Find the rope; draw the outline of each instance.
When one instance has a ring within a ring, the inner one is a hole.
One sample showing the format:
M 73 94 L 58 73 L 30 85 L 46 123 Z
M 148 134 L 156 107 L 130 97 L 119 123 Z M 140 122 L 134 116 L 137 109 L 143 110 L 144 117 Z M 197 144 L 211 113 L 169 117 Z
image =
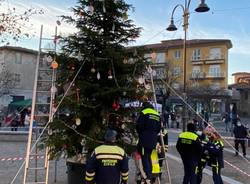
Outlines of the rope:
M 67 94 L 74 82 L 76 78 L 80 72 L 86 61 L 85 59 L 82 64 L 76 74 L 72 81 L 65 92 L 64 96 L 62 98 L 55 109 L 55 111 L 53 112 L 53 116 L 61 104 Z M 32 152 L 38 142 L 40 141 L 41 137 L 45 131 L 48 126 L 50 122 L 50 119 L 45 125 L 43 129 L 42 130 L 42 131 L 33 145 L 31 149 L 31 153 Z M 13 179 L 10 184 L 13 184 L 19 174 L 25 163 L 25 161 L 23 161 L 21 165 Z
M 223 140 L 234 150 L 239 153 L 239 155 L 250 165 L 250 162 L 243 156 L 244 155 L 238 152 L 230 142 L 223 138 L 223 137 L 215 128 L 212 124 L 208 122 L 199 114 L 197 114 L 197 112 L 193 109 L 191 105 L 188 104 L 186 100 L 182 99 L 184 98 L 178 94 L 167 82 L 162 79 L 160 79 L 171 91 L 181 99 L 184 104 L 188 106 L 190 110 L 191 110 L 202 119 L 202 121 L 206 122 L 207 124 L 213 128 L 214 128 L 214 129 Z M 228 163 L 227 161 L 226 163 Z

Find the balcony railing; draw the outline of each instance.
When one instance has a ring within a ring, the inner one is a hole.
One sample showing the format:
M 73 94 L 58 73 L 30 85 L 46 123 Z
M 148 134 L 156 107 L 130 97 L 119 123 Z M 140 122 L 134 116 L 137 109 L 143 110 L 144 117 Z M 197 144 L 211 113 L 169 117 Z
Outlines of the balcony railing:
M 199 80 L 213 78 L 221 79 L 225 78 L 225 74 L 224 72 L 214 73 L 208 73 L 202 72 L 196 73 L 198 72 L 194 72 L 190 74 L 190 79 L 193 80 Z
M 206 77 L 205 72 L 201 72 L 197 73 L 198 72 L 193 72 L 192 74 L 191 72 L 190 79 L 196 80 L 194 79 L 205 79 L 205 75 Z
M 206 76 L 206 78 L 225 78 L 225 73 L 223 72 L 217 72 L 215 73 L 208 73 Z
M 223 54 L 220 58 L 216 58 L 206 57 L 196 60 L 195 60 L 191 58 L 191 61 L 193 65 L 209 64 L 215 64 L 224 63 L 225 62 L 225 58 Z

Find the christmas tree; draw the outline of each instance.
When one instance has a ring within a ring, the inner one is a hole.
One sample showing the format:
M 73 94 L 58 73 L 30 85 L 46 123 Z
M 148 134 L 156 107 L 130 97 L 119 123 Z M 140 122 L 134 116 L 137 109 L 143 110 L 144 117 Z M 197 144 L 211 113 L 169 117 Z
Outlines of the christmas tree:
M 127 48 L 128 44 L 136 39 L 139 35 L 141 29 L 136 27 L 131 20 L 128 19 L 128 11 L 133 9 L 131 5 L 126 4 L 124 0 L 80 0 L 76 6 L 72 9 L 74 16 L 63 16 L 63 20 L 70 24 L 74 25 L 77 31 L 69 36 L 62 38 L 62 53 L 57 59 L 59 63 L 58 91 L 57 102 L 66 95 L 52 123 L 49 124 L 48 135 L 45 140 L 50 149 L 51 159 L 64 153 L 68 158 L 82 153 L 83 147 L 89 154 L 103 139 L 103 134 L 107 128 L 112 128 L 117 130 L 119 134 L 119 142 L 126 150 L 132 142 L 131 138 L 135 132 L 134 123 L 131 123 L 134 109 L 128 108 L 124 108 L 124 104 L 129 101 L 140 100 L 146 95 L 151 93 L 146 82 L 144 80 L 145 66 L 149 63 L 143 58 L 144 48 Z

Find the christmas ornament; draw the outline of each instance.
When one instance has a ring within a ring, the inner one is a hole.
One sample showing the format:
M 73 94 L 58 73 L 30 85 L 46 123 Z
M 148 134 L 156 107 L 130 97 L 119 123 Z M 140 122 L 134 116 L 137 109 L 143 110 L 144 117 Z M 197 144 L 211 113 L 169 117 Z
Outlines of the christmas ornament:
M 106 13 L 105 1 L 103 0 L 103 12 Z
M 84 139 L 86 138 L 82 139 L 80 144 L 83 146 L 86 145 L 86 139 Z
M 75 124 L 78 126 L 81 125 L 81 119 L 80 118 L 76 118 L 75 120 Z
M 81 52 L 79 50 L 77 57 L 78 61 L 82 61 L 83 59 Z
M 91 15 L 91 17 L 94 13 L 94 8 L 91 4 L 88 8 L 89 15 Z
M 151 86 L 148 84 L 146 84 L 144 85 L 145 89 L 150 90 Z
M 72 128 L 75 129 L 78 127 L 74 124 L 73 126 L 72 124 Z
M 153 70 L 152 69 L 150 65 L 147 67 L 145 68 L 147 68 L 147 72 L 151 74 Z
M 59 27 L 61 24 L 62 23 L 58 20 L 57 19 L 56 23 Z
M 112 105 L 112 109 L 116 110 L 116 111 L 120 108 L 120 104 L 118 102 L 114 101 Z
M 94 68 L 94 63 L 91 69 L 91 73 L 95 73 L 96 71 L 95 66 Z
M 51 63 L 51 67 L 54 69 L 58 68 L 58 64 L 55 60 Z
M 111 68 L 108 72 L 108 79 L 112 79 L 113 78 L 111 70 Z
M 54 86 L 51 87 L 51 92 L 54 93 L 56 93 L 57 92 L 57 88 Z
M 49 56 L 45 56 L 46 61 L 49 63 L 50 63 L 54 60 L 53 59 L 49 54 Z
M 134 57 L 138 55 L 136 54 L 138 54 L 136 49 L 134 49 L 133 55 Z
M 127 92 L 125 90 L 123 93 L 123 96 L 126 96 Z
M 124 14 L 123 12 L 123 19 L 126 20 L 128 19 L 128 15 L 126 11 Z
M 152 76 L 156 76 L 156 71 L 154 70 L 152 70 Z
M 53 133 L 52 129 L 48 129 L 48 135 L 52 135 Z
M 123 61 L 124 64 L 127 64 L 128 62 L 129 61 L 125 58 Z
M 100 78 L 100 73 L 98 71 L 97 75 L 97 79 L 100 80 L 101 76 Z
M 113 34 L 115 31 L 115 24 L 113 22 L 112 29 Z
M 138 79 L 138 83 L 140 84 L 144 84 L 145 82 L 145 78 L 142 76 L 141 75 Z
M 84 16 L 84 12 L 80 10 L 79 12 L 79 16 L 82 17 Z
M 79 93 L 80 89 L 78 88 L 76 88 L 76 94 L 77 102 L 81 101 L 80 100 L 80 94 Z
M 155 61 L 157 56 L 157 55 L 154 51 L 153 53 L 152 51 L 151 56 L 152 61 Z

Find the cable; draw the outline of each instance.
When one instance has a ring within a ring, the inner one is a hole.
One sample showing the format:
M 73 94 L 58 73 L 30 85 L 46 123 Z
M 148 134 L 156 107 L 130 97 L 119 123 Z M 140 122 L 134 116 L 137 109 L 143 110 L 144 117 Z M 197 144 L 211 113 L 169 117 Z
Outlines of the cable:
M 55 111 L 53 112 L 53 116 L 61 104 L 67 94 L 74 82 L 76 78 L 80 72 L 86 61 L 85 59 L 82 64 L 74 77 L 70 84 L 65 92 L 64 96 L 62 98 L 55 109 Z M 31 153 L 32 152 L 36 145 L 40 140 L 41 137 L 45 131 L 48 126 L 50 122 L 49 120 L 45 125 L 43 129 L 42 130 L 42 131 L 33 145 L 31 149 Z M 13 184 L 16 178 L 19 174 L 25 163 L 25 161 L 23 161 L 23 162 L 16 174 L 10 184 Z
M 206 121 L 200 114 L 197 114 L 197 113 L 193 108 L 192 106 L 188 104 L 186 100 L 184 100 L 182 96 L 176 92 L 177 91 L 173 89 L 167 82 L 162 79 L 160 79 L 175 95 L 181 99 L 184 104 L 188 106 L 190 110 L 191 110 L 200 118 L 210 126 L 216 131 L 221 138 L 222 139 L 234 150 L 237 151 L 232 144 L 222 137 L 221 135 L 211 123 Z M 244 157 L 243 156 L 241 153 L 239 153 L 240 157 L 241 155 L 243 159 L 250 165 L 250 162 Z

